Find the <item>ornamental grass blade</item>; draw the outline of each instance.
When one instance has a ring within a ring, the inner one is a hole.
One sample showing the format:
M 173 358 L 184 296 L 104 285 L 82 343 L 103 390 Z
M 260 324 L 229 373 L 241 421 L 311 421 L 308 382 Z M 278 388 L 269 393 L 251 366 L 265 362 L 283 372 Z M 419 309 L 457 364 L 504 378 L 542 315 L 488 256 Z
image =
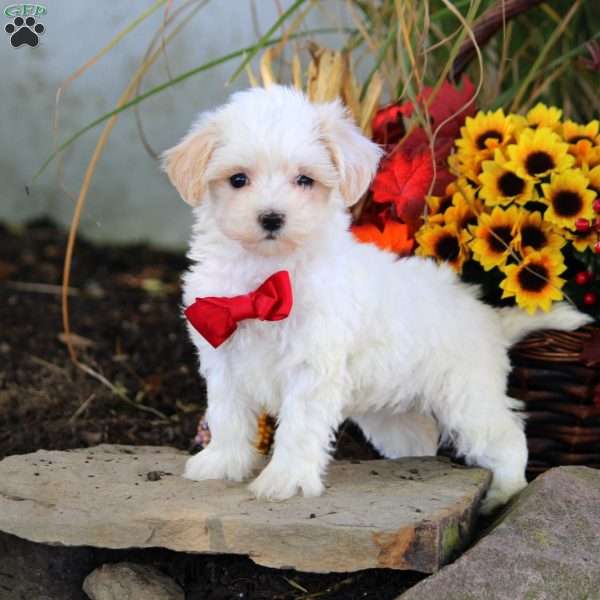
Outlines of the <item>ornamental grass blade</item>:
M 581 6 L 581 0 L 575 0 L 567 13 L 563 18 L 561 22 L 552 33 L 544 46 L 540 51 L 535 61 L 522 82 L 512 102 L 510 110 L 513 112 L 517 112 L 520 106 L 521 102 L 529 87 L 536 77 L 539 76 L 541 67 L 547 55 L 550 50 L 558 40 L 575 14 Z
M 85 366 L 77 359 L 77 352 L 70 340 L 71 333 L 68 291 L 69 287 L 72 261 L 77 233 L 82 214 L 95 170 L 107 144 L 112 131 L 118 120 L 118 113 L 114 113 L 106 123 L 101 133 L 87 166 L 72 217 L 68 238 L 63 269 L 62 294 L 61 296 L 63 327 L 71 360 L 81 369 Z M 190 20 L 184 18 L 173 30 L 160 47 L 147 55 L 139 66 L 117 103 L 117 108 L 122 108 L 135 93 L 140 81 L 163 52 L 164 45 L 169 43 Z
M 361 104 L 359 125 L 368 137 L 372 132 L 371 125 L 373 117 L 378 107 L 383 90 L 383 79 L 376 73 L 375 73 L 366 91 L 365 97 Z
M 261 58 L 259 68 L 263 85 L 266 88 L 272 85 L 277 83 L 272 67 L 272 61 L 275 50 L 275 48 L 268 48 L 263 54 Z M 248 63 L 247 67 L 251 66 Z
M 340 97 L 341 93 L 344 71 L 344 61 L 341 52 L 319 47 L 311 48 L 312 59 L 309 66 L 308 77 L 308 88 L 307 92 L 310 100 L 316 102 L 328 102 Z
M 292 57 L 292 78 L 293 86 L 299 91 L 303 90 L 303 84 L 301 59 L 296 49 L 295 49 Z
M 354 120 L 358 124 L 360 124 L 361 118 L 361 111 L 360 88 L 355 78 L 350 57 L 346 52 L 344 57 L 345 67 L 345 74 L 343 83 L 342 96 L 343 100 Z
M 46 159 L 32 178 L 32 182 L 35 182 L 53 160 L 63 151 L 88 131 L 103 123 L 112 117 L 121 113 L 153 96 L 198 74 L 212 69 L 231 60 L 245 56 L 256 48 L 255 44 L 229 53 L 190 69 L 171 79 L 148 90 L 116 108 L 105 113 L 74 133 L 57 147 Z M 295 39 L 318 34 L 339 34 L 339 28 L 319 28 L 290 35 L 288 39 Z M 268 42 L 269 46 L 280 43 L 282 38 L 274 38 Z M 348 33 L 352 33 L 352 30 L 344 30 Z
M 307 1 L 305 0 L 296 0 L 287 10 L 283 12 L 275 22 L 253 47 L 248 52 L 240 65 L 228 81 L 228 84 L 233 83 L 238 76 L 245 68 L 247 64 L 251 62 L 256 55 L 272 41 L 271 37 L 285 22 L 293 14 Z

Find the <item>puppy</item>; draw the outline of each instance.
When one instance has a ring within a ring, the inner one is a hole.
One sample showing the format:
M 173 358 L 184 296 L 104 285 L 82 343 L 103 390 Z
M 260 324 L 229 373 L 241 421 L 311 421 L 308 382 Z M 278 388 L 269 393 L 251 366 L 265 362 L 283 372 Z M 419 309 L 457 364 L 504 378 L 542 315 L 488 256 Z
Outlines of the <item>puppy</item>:
M 198 297 L 230 297 L 251 293 L 275 272 L 288 271 L 293 289 L 293 306 L 288 317 L 279 321 L 242 320 L 233 334 L 216 349 L 190 325 L 189 330 L 200 357 L 200 371 L 207 381 L 208 401 L 207 419 L 212 433 L 211 445 L 188 460 L 184 476 L 193 480 L 216 479 L 245 480 L 257 465 L 257 415 L 263 410 L 278 416 L 272 459 L 249 487 L 257 497 L 283 501 L 301 491 L 307 497 L 322 494 L 334 431 L 345 418 L 352 418 L 386 457 L 436 454 L 438 425 L 444 438 L 451 439 L 468 462 L 490 469 L 494 478 L 483 507 L 488 512 L 524 487 L 527 449 L 521 418 L 511 410 L 518 403 L 507 396 L 508 346 L 534 329 L 550 327 L 570 330 L 585 324 L 589 319 L 566 305 L 558 305 L 551 313 L 529 316 L 517 309 L 496 310 L 480 302 L 475 288 L 464 285 L 450 268 L 419 257 L 403 259 L 352 239 L 348 209 L 366 193 L 382 151 L 355 127 L 339 102 L 312 104 L 300 93 L 284 86 L 237 92 L 225 106 L 201 116 L 181 142 L 164 154 L 164 169 L 183 199 L 194 207 L 195 222 L 189 255 L 194 264 L 184 277 L 184 307 L 190 307 Z

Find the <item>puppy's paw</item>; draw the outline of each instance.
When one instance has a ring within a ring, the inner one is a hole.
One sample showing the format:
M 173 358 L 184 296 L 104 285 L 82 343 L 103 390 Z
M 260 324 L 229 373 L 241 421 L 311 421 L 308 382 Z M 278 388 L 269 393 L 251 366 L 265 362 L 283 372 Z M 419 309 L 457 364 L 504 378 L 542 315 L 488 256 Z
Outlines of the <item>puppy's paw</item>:
M 316 469 L 298 469 L 288 466 L 281 466 L 272 460 L 257 478 L 250 484 L 249 489 L 257 498 L 275 501 L 286 500 L 301 491 L 305 497 L 313 497 L 320 496 L 324 490 L 324 486 Z
M 187 460 L 183 476 L 185 478 L 197 481 L 209 479 L 225 479 L 235 481 L 241 481 L 247 478 L 250 474 L 257 458 L 255 453 L 250 451 L 246 452 L 241 452 L 238 450 L 234 453 L 230 451 L 225 451 L 213 448 L 213 444 L 209 444 L 209 446 L 197 454 Z
M 492 484 L 480 506 L 480 512 L 484 515 L 489 515 L 505 504 L 515 495 L 523 489 L 527 485 L 525 479 L 522 481 L 509 487 L 508 486 L 502 487 Z

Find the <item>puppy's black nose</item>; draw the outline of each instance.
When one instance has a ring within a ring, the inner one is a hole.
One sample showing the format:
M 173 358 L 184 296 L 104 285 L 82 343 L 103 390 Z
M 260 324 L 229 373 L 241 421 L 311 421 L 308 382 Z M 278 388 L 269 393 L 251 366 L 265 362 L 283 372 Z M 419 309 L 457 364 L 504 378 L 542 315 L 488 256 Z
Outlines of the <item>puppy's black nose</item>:
M 263 229 L 271 233 L 276 231 L 280 229 L 283 225 L 285 220 L 285 216 L 283 214 L 271 211 L 259 214 L 258 220 Z

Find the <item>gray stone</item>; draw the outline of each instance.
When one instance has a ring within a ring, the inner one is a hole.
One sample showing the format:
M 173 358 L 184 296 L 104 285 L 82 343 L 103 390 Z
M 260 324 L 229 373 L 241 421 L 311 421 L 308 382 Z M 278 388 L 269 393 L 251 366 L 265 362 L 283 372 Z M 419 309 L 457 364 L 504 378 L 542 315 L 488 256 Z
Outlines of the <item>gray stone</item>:
M 114 564 L 106 564 L 96 569 L 84 580 L 83 589 L 91 600 L 185 600 L 184 592 L 173 580 L 152 567 L 125 562 Z
M 179 477 L 187 455 L 168 448 L 101 446 L 86 450 L 66 452 L 39 451 L 33 454 L 7 457 L 0 464 L 0 531 L 39 543 L 106 548 L 137 548 L 160 547 L 182 552 L 245 554 L 260 565 L 316 572 L 352 571 L 376 567 L 434 572 L 460 552 L 470 540 L 479 500 L 489 485 L 490 475 L 486 470 L 460 467 L 442 458 L 429 458 L 333 463 L 328 476 L 328 489 L 321 498 L 297 497 L 278 504 L 255 500 L 245 485 L 221 481 L 192 482 Z
M 484 598 L 488 600 L 600 600 L 600 471 L 584 467 L 562 467 L 549 470 L 529 485 L 500 518 L 498 525 L 455 562 L 423 581 L 399 597 L 403 600 L 476 600 Z

